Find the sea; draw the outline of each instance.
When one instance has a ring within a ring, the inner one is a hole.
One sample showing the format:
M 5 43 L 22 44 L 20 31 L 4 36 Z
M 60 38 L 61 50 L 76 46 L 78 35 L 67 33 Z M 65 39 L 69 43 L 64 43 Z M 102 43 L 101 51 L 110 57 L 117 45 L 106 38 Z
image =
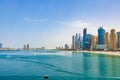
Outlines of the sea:
M 116 56 L 101 54 L 88 53 L 76 51 L 69 51 L 51 50 L 1 50 L 0 53 L 0 80 L 120 80 L 120 57 L 118 56 Z

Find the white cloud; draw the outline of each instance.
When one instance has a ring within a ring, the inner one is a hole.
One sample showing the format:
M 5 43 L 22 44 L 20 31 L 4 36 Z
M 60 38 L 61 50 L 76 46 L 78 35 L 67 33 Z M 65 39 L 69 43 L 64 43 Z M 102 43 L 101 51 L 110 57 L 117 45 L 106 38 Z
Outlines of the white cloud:
M 77 20 L 79 21 L 75 21 L 71 22 L 71 24 L 73 27 L 77 27 L 80 28 L 89 26 L 90 24 L 86 22 L 80 21 L 82 20 Z
M 27 17 L 25 17 L 24 20 L 28 22 L 45 22 L 49 20 L 47 19 L 34 19 Z
M 59 22 L 61 24 L 65 26 L 69 26 L 79 28 L 87 27 L 91 25 L 90 23 L 82 21 L 83 20 L 74 20 L 76 21 L 71 21 Z

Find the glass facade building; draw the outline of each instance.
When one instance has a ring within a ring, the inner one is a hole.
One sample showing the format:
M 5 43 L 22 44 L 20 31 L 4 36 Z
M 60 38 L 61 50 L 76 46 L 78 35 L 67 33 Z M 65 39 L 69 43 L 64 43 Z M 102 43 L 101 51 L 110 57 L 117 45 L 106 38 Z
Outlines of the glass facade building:
M 77 34 L 76 32 L 76 38 L 75 45 L 76 49 L 80 49 L 81 45 L 81 38 L 80 34 Z
M 120 32 L 117 32 L 118 42 L 118 48 L 120 48 Z
M 80 49 L 81 47 L 81 42 L 82 44 L 81 39 L 80 33 L 79 35 L 77 32 L 75 37 L 73 34 L 72 39 L 72 49 Z
M 73 34 L 72 39 L 72 49 L 75 49 L 75 36 Z
M 91 44 L 91 34 L 86 34 L 84 38 L 84 49 L 86 50 L 90 50 Z
M 76 33 L 75 40 L 75 48 L 78 49 L 80 44 L 79 41 L 79 37 L 78 33 Z
M 87 28 L 84 28 L 83 31 L 83 51 L 86 47 L 85 41 L 87 32 Z
M 0 48 L 2 48 L 2 43 L 0 43 Z
M 103 27 L 100 27 L 98 30 L 98 44 L 100 45 L 104 45 L 105 43 L 105 29 L 104 31 Z

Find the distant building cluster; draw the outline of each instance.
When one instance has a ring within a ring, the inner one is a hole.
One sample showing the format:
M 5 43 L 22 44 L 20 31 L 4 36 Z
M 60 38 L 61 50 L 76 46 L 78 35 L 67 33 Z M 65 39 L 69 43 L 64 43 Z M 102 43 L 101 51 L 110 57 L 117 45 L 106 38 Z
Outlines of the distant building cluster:
M 15 48 L 3 47 L 3 45 L 4 44 L 0 43 L 0 50 L 15 50 Z
M 87 34 L 87 28 L 84 28 L 83 31 L 83 39 L 79 34 L 79 37 L 77 33 L 75 37 L 73 34 L 72 39 L 72 45 L 71 49 L 73 49 L 78 50 L 76 49 L 83 50 L 120 50 L 120 32 L 116 32 L 116 30 L 115 29 L 111 29 L 110 32 L 111 33 L 104 31 L 106 30 L 102 28 L 104 27 L 100 27 L 98 30 L 98 36 L 90 35 L 92 34 Z
M 45 50 L 45 47 L 37 48 L 30 48 L 30 45 L 28 44 L 26 45 L 24 45 L 22 50 Z
M 60 47 L 56 47 L 56 49 L 60 50 L 65 48 L 58 46 Z
M 4 44 L 0 43 L 0 50 L 45 50 L 46 48 L 45 47 L 37 48 L 30 48 L 30 45 L 29 44 L 23 45 L 23 48 L 14 48 L 4 47 L 3 49 L 3 45 Z
M 23 49 L 25 50 L 29 50 L 30 48 L 28 43 L 26 46 L 25 44 Z

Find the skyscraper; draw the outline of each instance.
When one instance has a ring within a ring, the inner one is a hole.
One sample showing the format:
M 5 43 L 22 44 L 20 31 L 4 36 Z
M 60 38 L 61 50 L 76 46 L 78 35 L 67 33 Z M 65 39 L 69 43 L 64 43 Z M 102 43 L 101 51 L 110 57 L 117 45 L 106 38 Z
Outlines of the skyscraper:
M 84 28 L 83 31 L 83 50 L 87 50 L 85 49 L 90 50 L 91 44 L 91 34 L 87 34 L 87 28 Z
M 85 44 L 83 45 L 85 45 L 84 49 L 86 50 L 90 50 L 91 44 L 91 34 L 86 34 L 85 37 Z
M 0 48 L 2 48 L 2 43 L 0 43 Z
M 75 36 L 73 34 L 72 39 L 72 49 L 75 49 Z
M 110 49 L 110 35 L 107 31 L 105 34 L 105 44 L 106 44 L 108 49 Z
M 83 47 L 83 37 L 81 35 L 81 45 L 80 46 L 82 50 Z
M 25 46 L 24 44 L 23 49 L 26 50 L 26 45 Z
M 103 27 L 100 27 L 98 30 L 98 44 L 100 45 L 104 45 L 105 43 L 105 29 L 104 31 Z
M 80 49 L 81 47 L 81 37 L 79 33 L 79 36 L 77 32 L 75 37 L 73 34 L 72 39 L 72 49 Z
M 75 44 L 75 47 L 76 49 L 80 49 L 81 45 L 81 37 L 79 33 L 79 36 L 76 32 Z
M 97 36 L 91 35 L 91 46 L 90 50 L 94 50 L 97 43 Z
M 84 37 L 87 33 L 87 28 L 84 28 L 83 31 L 83 35 Z
M 112 50 L 116 50 L 117 48 L 117 37 L 115 29 L 111 29 L 110 33 L 111 31 L 110 36 L 110 49 Z
M 120 49 L 120 32 L 117 32 L 118 42 L 118 49 Z
M 78 49 L 79 47 L 79 39 L 78 41 L 79 37 L 78 33 L 76 33 L 75 40 L 75 48 Z
M 79 42 L 79 48 L 82 48 L 82 38 L 79 32 L 79 40 L 78 38 Z
M 29 50 L 29 44 L 27 44 L 27 50 Z
M 85 40 L 87 32 L 87 28 L 84 28 L 83 31 L 83 49 L 85 49 L 86 45 L 85 44 Z

